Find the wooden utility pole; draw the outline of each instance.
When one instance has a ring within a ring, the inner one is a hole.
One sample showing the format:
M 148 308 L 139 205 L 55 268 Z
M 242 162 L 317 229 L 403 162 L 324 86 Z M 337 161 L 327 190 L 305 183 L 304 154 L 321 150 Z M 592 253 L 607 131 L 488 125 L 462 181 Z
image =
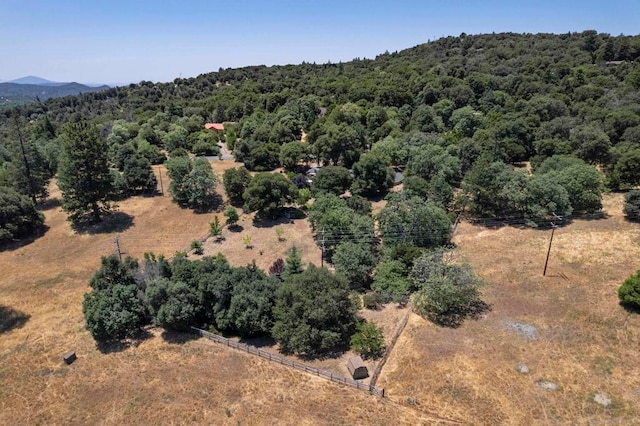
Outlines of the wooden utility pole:
M 543 274 L 543 276 L 546 276 L 547 269 L 553 238 L 555 229 L 558 227 L 555 223 L 551 222 L 552 230 L 551 237 L 549 243 L 546 259 Z M 562 221 L 562 217 L 557 216 L 554 212 L 554 216 L 557 220 Z
M 322 235 L 321 244 L 321 269 L 324 265 L 324 260 L 326 247 L 325 244 L 326 242 L 324 234 L 325 234 L 325 230 L 323 228 L 322 231 L 320 231 Z
M 116 246 L 116 251 L 118 255 L 120 261 L 122 261 L 122 257 L 121 248 L 119 242 L 119 236 L 117 236 L 114 238 L 114 242 Z
M 158 168 L 159 174 L 159 178 L 161 189 L 161 193 L 163 197 L 164 195 L 163 184 L 162 175 L 162 171 L 161 167 Z

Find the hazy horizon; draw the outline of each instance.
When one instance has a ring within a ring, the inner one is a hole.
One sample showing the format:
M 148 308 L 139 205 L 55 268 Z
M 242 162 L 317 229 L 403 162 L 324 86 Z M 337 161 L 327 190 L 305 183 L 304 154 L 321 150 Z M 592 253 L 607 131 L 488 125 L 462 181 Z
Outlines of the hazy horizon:
M 188 2 L 169 1 L 160 4 L 146 0 L 135 2 L 115 0 L 105 5 L 71 0 L 46 1 L 42 0 L 4 0 L 0 6 L 0 56 L 3 61 L 0 71 L 0 82 L 28 76 L 36 76 L 58 82 L 76 82 L 86 84 L 125 84 L 147 80 L 158 82 L 191 77 L 225 68 L 234 68 L 252 65 L 275 65 L 298 64 L 304 61 L 319 63 L 349 61 L 357 57 L 372 58 L 386 51 L 401 50 L 449 35 L 508 32 L 523 33 L 556 33 L 579 32 L 590 29 L 613 35 L 636 35 L 640 28 L 640 2 L 632 0 L 602 1 L 540 1 L 535 4 L 495 0 L 479 3 L 469 0 L 462 0 L 454 4 L 446 2 L 403 0 L 391 2 L 357 0 L 343 3 L 333 0 L 311 3 L 288 0 L 274 1 L 241 0 L 226 8 L 221 2 L 192 1 Z

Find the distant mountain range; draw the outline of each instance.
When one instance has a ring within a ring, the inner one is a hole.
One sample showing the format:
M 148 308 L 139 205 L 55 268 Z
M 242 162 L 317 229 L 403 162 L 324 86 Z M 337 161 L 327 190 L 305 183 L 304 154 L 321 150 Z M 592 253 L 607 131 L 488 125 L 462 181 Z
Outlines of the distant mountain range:
M 28 76 L 20 78 L 13 80 L 7 81 L 7 83 L 24 84 L 34 85 L 49 86 L 60 86 L 69 83 L 60 82 L 56 82 L 39 77 L 35 76 Z
M 92 92 L 104 90 L 110 87 L 106 85 L 87 85 L 74 82 L 69 83 L 65 82 L 56 82 L 34 76 L 28 76 L 6 82 L 0 83 L 0 107 L 27 103 L 36 101 L 38 99 L 42 101 L 51 98 L 68 96 L 88 92 Z

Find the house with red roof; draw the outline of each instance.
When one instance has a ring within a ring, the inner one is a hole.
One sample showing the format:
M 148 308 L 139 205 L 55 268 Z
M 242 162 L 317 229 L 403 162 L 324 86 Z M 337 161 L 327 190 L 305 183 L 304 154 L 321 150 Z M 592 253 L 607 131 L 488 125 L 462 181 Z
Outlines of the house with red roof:
M 206 123 L 205 125 L 205 129 L 210 130 L 223 131 L 224 129 L 224 124 L 222 123 Z

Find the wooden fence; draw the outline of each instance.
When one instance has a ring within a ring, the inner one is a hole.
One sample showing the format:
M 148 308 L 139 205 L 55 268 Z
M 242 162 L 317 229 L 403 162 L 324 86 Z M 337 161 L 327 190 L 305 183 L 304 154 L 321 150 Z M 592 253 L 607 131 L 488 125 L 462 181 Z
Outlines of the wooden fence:
M 370 385 L 374 388 L 378 379 L 383 367 L 391 353 L 399 337 L 402 333 L 405 327 L 412 312 L 411 306 L 407 313 L 399 326 L 396 330 L 382 358 L 375 368 L 374 372 L 370 381 Z
M 270 352 L 259 349 L 253 346 L 231 340 L 218 335 L 191 326 L 191 330 L 201 336 L 233 348 L 238 349 L 243 351 L 277 363 L 327 379 L 333 382 L 344 384 L 358 389 L 367 391 L 373 395 L 384 397 L 384 389 L 380 388 L 353 380 L 328 371 L 322 370 L 294 361 L 284 358 Z

